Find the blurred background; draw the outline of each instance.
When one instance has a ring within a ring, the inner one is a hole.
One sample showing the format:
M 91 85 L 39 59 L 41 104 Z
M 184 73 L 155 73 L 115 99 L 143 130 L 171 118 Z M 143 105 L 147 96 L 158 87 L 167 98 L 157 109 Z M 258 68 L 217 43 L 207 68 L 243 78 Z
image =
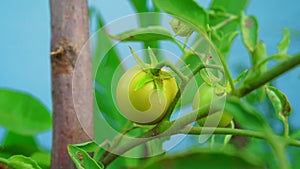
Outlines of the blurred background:
M 0 1 L 0 18 L 1 22 L 0 33 L 0 88 L 6 88 L 13 89 L 30 93 L 37 98 L 51 111 L 51 83 L 50 60 L 49 56 L 51 35 L 50 24 L 50 10 L 48 1 L 28 0 L 24 1 L 20 0 L 11 0 L 9 1 Z M 283 35 L 283 30 L 286 26 L 291 32 L 291 43 L 288 54 L 294 54 L 300 51 L 300 24 L 299 20 L 300 12 L 299 8 L 300 1 L 294 0 L 271 0 L 262 1 L 256 0 L 250 0 L 246 14 L 250 15 L 253 14 L 258 18 L 260 28 L 259 37 L 267 46 L 269 56 L 277 52 L 277 45 Z M 274 84 L 284 92 L 288 97 L 292 105 L 293 109 L 291 120 L 291 127 L 300 127 L 299 119 L 300 117 L 300 107 L 297 101 L 299 101 L 300 71 L 299 67 L 277 79 Z M 105 23 L 109 23 L 118 18 L 134 13 L 134 9 L 127 0 L 90 0 L 89 5 L 99 11 Z M 241 72 L 241 68 L 245 68 L 250 66 L 247 51 L 242 44 L 241 38 L 239 36 L 235 41 L 229 57 L 230 69 L 235 77 Z M 51 130 L 38 135 L 37 139 L 40 145 L 47 150 L 51 149 Z M 197 0 L 198 3 L 205 7 L 209 6 L 210 0 Z M 6 131 L 0 127 L 0 144 Z M 95 30 L 92 23 L 91 30 L 91 35 Z M 149 0 L 149 6 L 152 2 Z

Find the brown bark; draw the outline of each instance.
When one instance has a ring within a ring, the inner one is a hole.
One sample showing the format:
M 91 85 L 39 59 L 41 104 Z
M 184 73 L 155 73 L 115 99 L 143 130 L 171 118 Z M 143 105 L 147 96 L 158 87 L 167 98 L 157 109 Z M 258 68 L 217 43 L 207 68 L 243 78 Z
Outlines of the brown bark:
M 92 138 L 93 128 L 93 98 L 92 75 L 92 68 L 89 42 L 85 48 L 82 49 L 89 37 L 89 26 L 87 0 L 50 0 L 51 14 L 51 27 L 52 31 L 51 48 L 52 84 L 53 119 L 53 136 L 51 166 L 52 169 L 68 169 L 75 168 L 68 154 L 67 149 L 67 144 L 80 143 L 90 140 L 84 130 L 85 129 Z M 80 122 L 84 124 L 82 129 Z M 77 115 L 81 121 L 78 120 Z

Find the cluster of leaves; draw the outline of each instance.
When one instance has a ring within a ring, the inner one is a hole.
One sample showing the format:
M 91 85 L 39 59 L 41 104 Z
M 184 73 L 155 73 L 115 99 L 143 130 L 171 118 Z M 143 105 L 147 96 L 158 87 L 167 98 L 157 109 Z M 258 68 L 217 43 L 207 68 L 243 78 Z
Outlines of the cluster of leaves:
M 40 133 L 51 129 L 52 125 L 52 119 L 49 111 L 40 101 L 29 94 L 17 91 L 6 89 L 0 89 L 0 125 L 6 129 L 6 134 L 4 138 L 3 142 L 0 147 L 0 168 L 33 169 L 50 168 L 50 153 L 39 146 L 36 140 L 35 136 Z

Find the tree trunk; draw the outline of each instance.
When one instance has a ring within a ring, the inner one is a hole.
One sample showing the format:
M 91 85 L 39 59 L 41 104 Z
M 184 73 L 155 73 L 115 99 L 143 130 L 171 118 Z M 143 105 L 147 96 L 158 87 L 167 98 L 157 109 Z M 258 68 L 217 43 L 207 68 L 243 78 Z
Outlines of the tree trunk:
M 83 0 L 50 0 L 51 14 L 51 27 L 52 31 L 51 48 L 52 85 L 53 119 L 53 137 L 52 148 L 51 169 L 68 169 L 75 168 L 72 161 L 70 159 L 67 150 L 67 144 L 79 143 L 91 140 L 85 132 L 89 133 L 89 137 L 93 137 L 93 98 L 92 75 L 92 67 L 89 43 L 87 43 L 89 36 L 89 25 L 87 1 Z M 84 48 L 81 48 L 85 45 L 88 45 Z

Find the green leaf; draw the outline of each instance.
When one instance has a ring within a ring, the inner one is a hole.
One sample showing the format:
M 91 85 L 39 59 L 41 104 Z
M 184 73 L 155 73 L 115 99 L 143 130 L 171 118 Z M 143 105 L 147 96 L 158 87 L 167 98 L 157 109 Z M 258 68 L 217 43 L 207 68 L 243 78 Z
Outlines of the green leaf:
M 254 80 L 263 73 L 267 70 L 267 62 L 270 58 L 271 57 L 267 57 L 266 47 L 262 41 L 259 41 L 256 47 L 254 52 L 251 53 L 251 57 L 252 63 L 253 68 L 250 71 L 244 81 L 244 84 L 246 84 L 253 81 Z M 253 96 L 255 95 L 258 100 L 261 101 L 265 98 L 265 91 L 263 87 L 258 88 L 260 89 L 254 91 Z M 250 97 L 248 96 L 247 96 L 248 98 Z
M 203 80 L 200 75 L 201 74 L 196 74 L 193 78 L 193 79 L 189 81 L 182 94 L 181 100 L 177 103 L 179 103 L 178 106 L 183 106 L 191 104 L 192 100 L 193 102 L 193 97 L 190 97 L 194 95 L 198 88 L 203 82 Z M 195 69 L 198 64 L 202 63 L 202 61 L 199 56 L 195 54 L 189 53 L 186 59 L 184 58 L 182 58 L 184 62 L 184 64 L 181 70 L 183 73 L 187 74 L 191 73 L 191 70 Z
M 203 32 L 206 32 L 206 29 L 208 21 L 208 16 L 205 9 L 198 5 L 195 1 L 191 0 L 181 1 L 183 0 L 153 0 L 154 4 L 159 8 L 170 14 L 175 16 L 194 26 L 198 29 Z
M 107 35 L 101 27 L 103 26 L 102 20 L 99 14 L 95 12 L 91 14 L 91 17 L 95 17 L 98 21 L 97 25 L 100 30 L 96 33 L 97 43 L 95 49 L 93 49 L 93 66 L 95 78 L 95 90 L 96 104 L 103 115 L 106 121 L 116 130 L 120 131 L 127 121 L 120 113 L 114 103 L 113 99 L 113 95 L 110 91 L 114 91 L 112 87 L 112 82 L 113 76 L 119 77 L 123 74 L 124 70 L 122 68 L 118 68 L 121 62 L 118 56 L 118 54 L 109 38 L 108 39 Z M 99 114 L 95 114 L 95 124 L 99 124 L 98 123 Z M 97 127 L 95 127 L 95 137 L 101 132 L 97 130 Z
M 241 12 L 245 10 L 248 3 L 248 0 L 213 0 L 209 9 L 217 12 L 221 11 L 221 13 L 229 13 L 229 14 L 238 16 L 242 13 Z M 225 34 L 232 32 L 237 31 L 239 24 L 238 20 L 234 20 L 224 26 L 220 29 L 219 30 L 223 32 Z M 211 25 L 215 25 L 225 20 L 228 17 L 216 17 L 212 16 L 211 15 L 209 24 Z
M 232 151 L 223 151 L 213 150 L 199 149 L 195 148 L 197 149 L 187 152 L 162 158 L 157 158 L 144 166 L 142 169 L 164 169 L 168 168 L 177 169 L 186 169 L 184 168 L 193 169 L 197 169 L 201 168 L 208 169 L 237 169 L 256 169 L 265 168 L 257 160 L 253 160 L 256 158 L 251 158 L 251 161 L 249 158 L 242 154 L 233 153 Z
M 217 46 L 222 54 L 225 56 L 229 53 L 233 40 L 236 38 L 239 33 L 238 31 L 233 31 L 235 32 L 230 32 L 225 35 Z
M 110 35 L 111 38 L 121 41 L 138 41 L 145 42 L 163 40 L 173 40 L 172 34 L 166 29 L 160 26 L 147 26 L 149 27 L 133 29 L 117 35 Z
M 31 156 L 32 159 L 37 162 L 38 165 L 42 167 L 40 168 L 46 169 L 50 168 L 50 164 L 51 156 L 49 152 L 38 151 L 38 152 L 33 153 Z
M 84 150 L 72 145 L 68 145 L 68 151 L 71 158 L 75 164 L 78 169 L 102 169 L 105 167 L 100 162 L 96 162 L 93 158 L 89 156 L 89 154 L 85 151 Z
M 105 150 L 98 145 L 98 144 L 93 141 L 89 141 L 91 142 L 87 142 L 78 144 L 73 144 L 72 146 L 79 148 L 84 151 L 88 153 L 93 153 L 93 159 L 97 161 L 99 161 L 99 158 L 100 160 L 102 154 Z
M 241 30 L 243 42 L 245 46 L 250 52 L 254 52 L 255 49 L 258 42 L 258 23 L 255 17 L 253 16 L 245 16 L 245 15 L 243 12 L 241 19 Z
M 135 169 L 133 168 L 137 169 L 141 167 L 144 163 L 147 158 L 132 158 L 121 156 L 118 158 L 112 163 L 108 166 L 108 169 L 131 169 L 129 168 Z
M 77 147 L 87 152 L 93 152 L 98 150 L 99 149 L 99 145 L 92 141 L 89 142 L 87 142 L 78 144 L 74 144 L 71 146 Z
M 210 6 L 210 9 L 213 10 L 220 10 L 224 12 L 226 12 L 232 14 L 238 15 L 242 12 L 241 11 L 245 10 L 248 3 L 248 0 L 238 0 L 240 1 L 232 0 L 213 0 Z
M 267 53 L 265 44 L 261 41 L 260 40 L 257 44 L 256 48 L 255 48 L 254 52 L 251 53 L 252 66 L 256 68 L 252 68 L 254 69 L 250 71 L 250 75 L 253 71 L 255 72 L 252 77 L 253 78 L 252 80 L 256 78 L 266 71 L 267 69 L 267 62 L 264 62 L 264 61 L 267 57 Z M 261 101 L 262 101 L 265 99 L 266 93 L 263 87 L 259 87 L 255 92 L 256 95 L 258 99 L 256 100 Z
M 300 140 L 300 130 L 297 130 L 291 133 L 291 138 L 298 140 Z
M 272 86 L 265 86 L 265 89 L 270 100 L 274 108 L 278 118 L 279 119 L 282 121 L 285 121 L 290 115 L 292 111 L 292 108 L 287 98 L 287 96 L 278 89 Z
M 148 2 L 150 1 L 144 0 L 130 0 L 136 11 L 138 13 L 139 21 L 141 27 L 146 27 L 150 26 L 159 25 L 160 23 L 160 15 L 159 10 L 155 5 L 153 9 L 152 9 L 148 6 Z M 151 47 L 152 48 L 159 48 L 159 45 L 157 41 L 148 41 L 150 42 L 144 41 L 143 43 L 145 48 Z M 146 58 L 146 63 L 150 63 L 150 61 L 147 57 Z M 161 60 L 163 58 L 159 56 L 157 60 Z M 144 55 L 147 56 L 147 55 L 147 53 Z M 150 3 L 152 2 L 151 0 Z
M 4 140 L 1 148 L 1 152 L 5 152 L 11 155 L 22 154 L 28 156 L 29 156 L 33 153 L 39 150 L 38 146 L 34 137 L 33 136 L 25 135 L 21 135 L 17 133 L 10 131 L 8 131 L 8 132 L 4 138 Z
M 240 82 L 243 78 L 245 78 L 248 73 L 248 69 L 246 69 L 241 73 L 239 74 L 237 78 L 235 78 L 233 82 L 235 83 L 233 84 L 236 84 Z
M 187 37 L 187 40 L 188 38 L 193 32 L 194 31 L 192 27 L 191 27 L 183 21 L 179 20 L 181 19 L 174 18 L 168 23 L 171 25 L 172 29 L 173 30 L 175 34 L 174 36 L 178 36 Z
M 299 169 L 300 167 L 300 163 L 299 159 L 300 157 L 300 153 L 299 148 L 290 147 L 288 150 L 290 156 L 289 157 L 291 158 L 289 158 L 291 161 L 291 169 Z
M 278 167 L 276 161 L 277 160 L 274 156 L 274 153 L 265 140 L 250 138 L 246 141 L 247 146 L 246 148 L 245 146 L 245 142 L 244 144 L 242 139 L 231 140 L 234 141 L 235 141 L 236 144 L 242 144 L 239 146 L 241 146 L 245 147 L 245 151 L 250 152 L 253 154 L 262 161 L 264 161 L 267 165 L 266 169 L 277 169 Z M 240 148 L 239 150 L 241 150 Z
M 278 50 L 280 54 L 286 54 L 290 43 L 290 33 L 288 29 L 286 27 L 284 30 L 284 35 L 282 39 L 278 45 Z
M 269 131 L 271 130 L 265 120 L 257 110 L 250 106 L 245 103 L 244 103 L 237 98 L 233 97 L 227 97 L 226 100 L 225 111 L 233 116 L 236 121 L 242 126 L 246 128 L 255 130 L 260 131 Z
M 135 8 L 138 13 L 145 12 L 149 12 L 148 8 L 147 7 L 147 0 L 130 0 L 131 3 Z
M 239 24 L 239 19 L 241 12 L 245 10 L 249 0 L 213 0 L 209 9 L 210 9 L 209 22 L 210 27 L 212 27 L 216 28 L 217 25 L 221 26 L 216 30 L 212 30 L 212 34 L 211 39 L 217 48 L 219 48 L 224 57 L 227 58 L 229 52 L 231 47 L 232 42 L 234 39 L 237 33 L 234 33 L 238 30 Z
M 272 59 L 276 60 L 277 61 L 281 61 L 286 59 L 292 57 L 291 55 L 284 53 L 277 53 L 279 54 L 275 54 L 268 57 L 267 59 L 271 60 Z
M 5 89 L 0 89 L 0 125 L 13 132 L 25 135 L 34 135 L 41 132 L 51 129 L 52 123 L 51 116 L 47 108 L 38 100 L 32 96 L 28 94 L 21 92 Z
M 121 131 L 123 127 L 126 123 L 128 120 L 121 115 L 121 114 L 116 107 L 116 106 L 113 101 L 107 99 L 113 99 L 111 95 L 110 98 L 107 93 L 108 92 L 102 91 L 106 89 L 102 89 L 96 88 L 95 93 L 96 100 L 100 110 L 102 114 L 105 119 L 115 130 L 120 131 Z M 97 138 L 97 134 L 101 134 L 102 133 L 98 130 L 99 128 L 102 124 L 100 123 L 103 123 L 103 120 L 99 120 L 99 114 L 95 114 L 95 116 L 94 123 L 98 125 L 95 125 L 95 138 Z
M 260 40 L 257 44 L 257 45 L 253 53 L 251 53 L 251 57 L 252 65 L 253 66 L 259 67 L 255 69 L 260 69 L 258 70 L 263 72 L 266 71 L 267 67 L 266 63 L 261 64 L 261 61 L 265 60 L 267 57 L 267 52 L 265 44 L 261 41 Z
M 159 23 L 159 19 L 160 19 L 159 15 L 154 14 L 154 13 L 149 15 L 147 14 L 142 14 L 140 13 L 151 12 L 156 12 L 160 11 L 154 6 L 154 9 L 149 9 L 148 5 L 147 4 L 147 0 L 130 0 L 131 3 L 134 7 L 136 12 L 141 14 L 137 15 L 139 16 L 140 26 L 143 27 L 149 26 L 152 25 L 158 25 Z
M 14 156 L 13 156 L 8 159 L 4 159 L 0 158 L 0 167 L 6 169 L 6 167 L 13 169 L 41 169 L 41 168 L 34 160 L 29 157 L 26 157 L 22 155 L 16 155 Z

